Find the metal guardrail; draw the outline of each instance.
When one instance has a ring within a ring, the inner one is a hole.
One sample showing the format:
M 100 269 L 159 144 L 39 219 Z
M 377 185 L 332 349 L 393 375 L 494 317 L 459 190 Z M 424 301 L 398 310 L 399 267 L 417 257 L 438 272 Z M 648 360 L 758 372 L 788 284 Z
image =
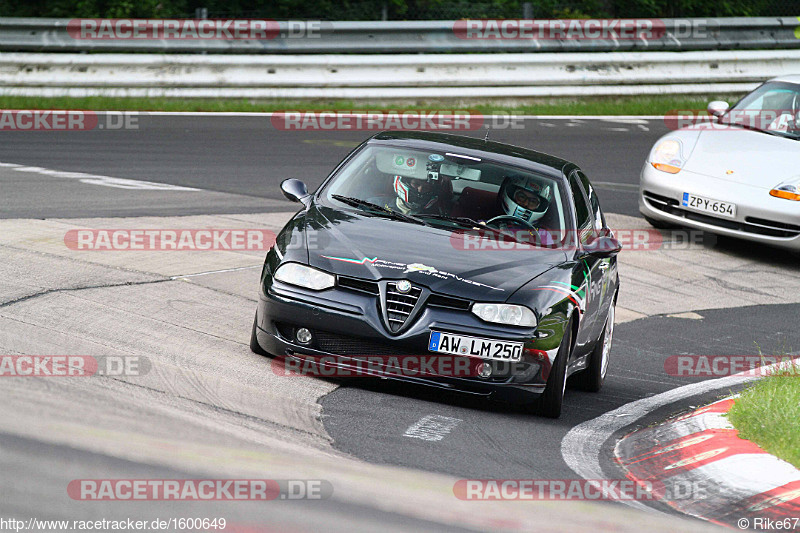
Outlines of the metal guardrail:
M 289 37 L 289 22 L 279 22 L 280 34 L 273 39 L 255 40 L 97 40 L 74 39 L 67 31 L 68 19 L 0 18 L 0 51 L 73 52 L 136 52 L 272 54 L 360 53 L 573 52 L 724 50 L 755 49 L 781 49 L 800 48 L 800 20 L 796 17 L 761 17 L 749 18 L 662 19 L 664 34 L 655 39 L 622 40 L 528 39 L 461 39 L 454 31 L 455 21 L 351 22 L 321 22 L 315 36 Z M 686 36 L 688 27 L 700 27 L 704 30 L 691 35 Z
M 271 98 L 422 99 L 456 98 L 464 100 L 585 95 L 727 93 L 748 91 L 767 78 L 800 72 L 800 53 L 800 49 L 764 51 L 665 52 L 633 52 L 506 54 L 457 54 L 333 55 L 227 55 L 155 54 L 46 54 L 0 53 L 0 94 L 42 96 L 94 96 Z

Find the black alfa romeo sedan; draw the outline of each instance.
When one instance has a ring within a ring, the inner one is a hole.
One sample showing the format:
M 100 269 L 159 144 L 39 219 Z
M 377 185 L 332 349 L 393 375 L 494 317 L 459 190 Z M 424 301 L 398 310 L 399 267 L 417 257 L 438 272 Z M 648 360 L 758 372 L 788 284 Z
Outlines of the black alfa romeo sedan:
M 577 165 L 536 151 L 481 139 L 439 133 L 385 132 L 375 135 L 350 153 L 313 194 L 300 180 L 287 179 L 280 185 L 286 197 L 303 205 L 282 230 L 267 255 L 261 277 L 259 300 L 251 338 L 253 352 L 294 361 L 306 361 L 337 370 L 358 369 L 372 375 L 486 396 L 528 406 L 546 417 L 560 417 L 567 379 L 586 390 L 599 391 L 608 370 L 619 281 L 616 256 L 622 247 L 606 224 L 595 189 Z

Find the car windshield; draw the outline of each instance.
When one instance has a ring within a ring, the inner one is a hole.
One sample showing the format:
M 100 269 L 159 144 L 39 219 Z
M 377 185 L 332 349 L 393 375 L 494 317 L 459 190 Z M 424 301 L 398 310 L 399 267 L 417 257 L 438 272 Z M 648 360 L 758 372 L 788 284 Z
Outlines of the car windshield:
M 460 154 L 457 149 L 440 151 L 414 149 L 398 146 L 366 145 L 340 169 L 321 193 L 326 202 L 338 206 L 347 206 L 381 216 L 390 216 L 402 220 L 452 229 L 461 228 L 475 228 L 506 232 L 513 235 L 515 231 L 542 234 L 539 244 L 556 245 L 565 238 L 571 215 L 564 197 L 566 193 L 559 181 L 532 171 Z
M 767 133 L 794 139 L 800 139 L 800 85 L 782 82 L 771 82 L 763 85 L 745 97 L 721 118 L 721 122 Z

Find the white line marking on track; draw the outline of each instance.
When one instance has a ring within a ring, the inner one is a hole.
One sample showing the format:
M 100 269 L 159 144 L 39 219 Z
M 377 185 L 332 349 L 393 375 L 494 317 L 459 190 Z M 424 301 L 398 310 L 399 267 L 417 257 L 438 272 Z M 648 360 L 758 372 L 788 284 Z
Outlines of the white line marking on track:
M 606 188 L 624 191 L 637 192 L 639 188 L 639 184 L 633 184 L 612 182 L 600 181 L 593 181 L 592 184 L 597 188 Z
M 257 265 L 243 267 L 240 267 L 225 269 L 196 273 L 192 274 L 180 275 L 170 277 L 171 280 L 174 280 L 186 278 L 201 276 L 213 274 L 231 272 L 246 270 L 258 268 L 262 268 L 263 265 Z
M 133 190 L 189 191 L 200 191 L 201 189 L 155 182 L 112 177 L 108 176 L 89 174 L 81 172 L 72 172 L 62 171 L 32 166 L 26 166 L 10 163 L 0 163 L 0 167 L 10 168 L 15 171 L 45 175 L 57 178 L 76 179 L 82 183 L 96 185 Z
M 408 428 L 403 435 L 404 437 L 415 438 L 427 441 L 440 441 L 456 427 L 463 420 L 461 419 L 437 415 L 428 415 L 423 417 Z
M 600 462 L 601 449 L 604 443 L 618 431 L 632 424 L 658 408 L 687 398 L 720 389 L 729 388 L 752 381 L 759 377 L 743 373 L 687 385 L 629 403 L 593 419 L 573 427 L 562 440 L 561 452 L 566 464 L 581 477 L 588 480 L 605 478 Z M 622 503 L 641 510 L 660 512 L 637 501 L 622 501 Z M 787 364 L 782 362 L 763 367 L 764 370 L 771 370 Z M 621 414 L 629 415 L 619 418 Z
M 670 318 L 674 318 L 694 320 L 703 320 L 704 318 L 703 316 L 697 313 L 693 312 L 686 312 L 682 313 L 677 313 L 665 315 Z
M 652 120 L 662 120 L 664 115 L 534 115 L 502 114 L 488 114 L 482 116 L 489 118 L 532 119 L 557 120 L 600 120 L 640 124 Z M 132 111 L 141 116 L 184 116 L 211 117 L 215 116 L 224 117 L 271 117 L 277 112 L 204 112 L 200 111 L 178 112 L 156 111 Z M 355 113 L 365 114 L 371 112 L 364 110 L 355 110 Z M 99 115 L 107 113 L 103 111 L 94 112 Z M 350 113 L 350 111 L 338 111 L 342 113 Z

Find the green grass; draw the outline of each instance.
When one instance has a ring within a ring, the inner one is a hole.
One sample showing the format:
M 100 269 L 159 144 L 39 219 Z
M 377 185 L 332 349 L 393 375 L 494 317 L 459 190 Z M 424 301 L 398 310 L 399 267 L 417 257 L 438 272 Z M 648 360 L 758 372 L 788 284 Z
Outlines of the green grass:
M 800 365 L 795 365 L 788 369 L 761 379 L 753 386 L 743 391 L 728 414 L 729 419 L 739 432 L 739 437 L 752 441 L 768 452 L 800 468 Z
M 475 110 L 485 114 L 498 113 L 549 115 L 662 115 L 675 110 L 704 109 L 710 100 L 722 99 L 732 103 L 738 99 L 738 95 L 706 95 L 702 96 L 637 96 L 536 99 L 522 100 L 512 102 L 478 103 L 447 101 L 395 102 L 358 102 L 342 100 L 327 100 L 292 101 L 282 100 L 138 98 L 100 97 L 71 98 L 67 97 L 48 98 L 38 97 L 0 96 L 0 109 L 64 109 L 154 111 L 263 112 L 286 110 L 411 110 L 416 109 Z

